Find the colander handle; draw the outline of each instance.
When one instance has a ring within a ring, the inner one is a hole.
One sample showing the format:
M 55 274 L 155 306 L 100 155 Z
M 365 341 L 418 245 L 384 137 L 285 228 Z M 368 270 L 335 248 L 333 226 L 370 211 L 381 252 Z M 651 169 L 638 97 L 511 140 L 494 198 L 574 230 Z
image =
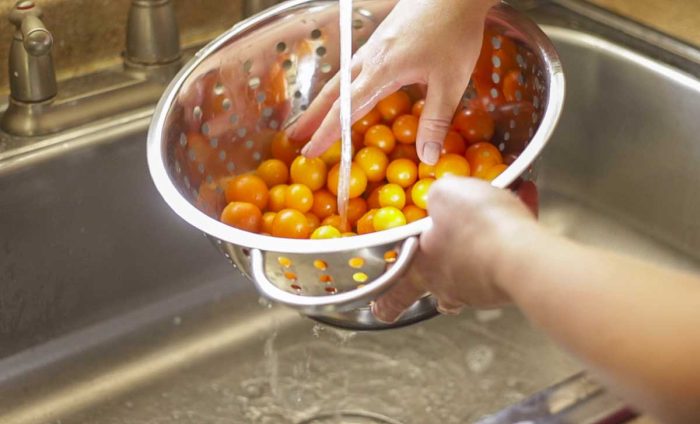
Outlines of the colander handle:
M 337 312 L 343 312 L 366 306 L 396 283 L 408 268 L 414 255 L 418 251 L 419 241 L 417 237 L 413 236 L 406 239 L 401 246 L 400 252 L 394 264 L 381 275 L 373 281 L 366 283 L 364 287 L 334 295 L 320 296 L 305 296 L 293 294 L 279 288 L 269 280 L 265 272 L 265 266 L 264 253 L 258 249 L 252 249 L 250 257 L 253 281 L 260 293 L 272 301 L 291 307 L 309 315 L 316 315 Z

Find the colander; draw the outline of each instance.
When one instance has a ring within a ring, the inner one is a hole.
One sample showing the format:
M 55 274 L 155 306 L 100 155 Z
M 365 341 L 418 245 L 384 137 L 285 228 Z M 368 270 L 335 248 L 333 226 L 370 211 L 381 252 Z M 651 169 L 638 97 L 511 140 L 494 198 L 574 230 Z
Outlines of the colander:
M 225 205 L 221 179 L 254 170 L 260 162 L 270 156 L 270 144 L 281 134 L 286 125 L 302 113 L 324 85 L 338 71 L 338 6 L 336 1 L 291 0 L 241 22 L 199 51 L 174 79 L 158 104 L 148 135 L 148 163 L 153 180 L 164 199 L 178 215 L 208 236 L 216 248 L 253 283 L 264 297 L 292 307 L 321 322 L 349 329 L 369 330 L 399 327 L 437 315 L 434 299 L 428 295 L 407 311 L 397 323 L 387 324 L 376 320 L 369 311 L 369 303 L 387 290 L 407 270 L 418 247 L 418 236 L 433 224 L 429 218 L 383 232 L 331 240 L 293 240 L 253 234 L 223 224 L 216 218 Z M 496 90 L 479 93 L 471 83 L 465 90 L 465 102 L 482 101 L 497 123 L 493 143 L 514 160 L 492 185 L 505 189 L 518 179 L 534 178 L 533 163 L 551 136 L 563 104 L 564 78 L 556 51 L 542 31 L 526 17 L 504 4 L 490 10 L 486 28 L 499 35 L 483 41 L 491 44 L 493 73 L 487 76 L 497 85 L 503 77 L 498 71 L 502 60 L 516 60 L 532 96 L 528 103 L 521 102 L 522 94 L 510 102 L 501 101 Z M 356 0 L 354 7 L 354 49 L 362 45 L 398 0 Z M 520 47 L 507 59 L 496 54 L 504 38 L 511 38 Z

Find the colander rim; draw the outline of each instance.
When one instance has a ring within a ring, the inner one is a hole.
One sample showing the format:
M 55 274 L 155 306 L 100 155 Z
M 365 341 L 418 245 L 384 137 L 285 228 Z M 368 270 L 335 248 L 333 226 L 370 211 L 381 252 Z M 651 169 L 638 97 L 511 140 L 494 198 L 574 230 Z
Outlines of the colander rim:
M 179 191 L 169 176 L 165 161 L 165 145 L 163 141 L 168 115 L 181 89 L 189 77 L 203 61 L 233 39 L 242 36 L 277 19 L 284 14 L 316 5 L 325 6 L 337 5 L 337 0 L 292 0 L 275 6 L 238 23 L 205 46 L 188 61 L 173 79 L 156 106 L 147 137 L 147 160 L 152 179 L 158 191 L 174 212 L 191 225 L 207 234 L 216 238 L 242 247 L 294 254 L 312 254 L 350 251 L 395 243 L 428 230 L 432 227 L 432 219 L 428 217 L 401 227 L 374 233 L 329 240 L 302 240 L 281 238 L 256 234 L 231 227 L 209 216 L 192 205 Z M 523 14 L 508 6 L 501 4 L 491 9 L 487 18 L 518 30 L 527 37 L 524 41 L 542 61 L 549 95 L 546 100 L 545 111 L 538 128 L 528 145 L 514 162 L 500 175 L 491 184 L 498 188 L 506 188 L 531 166 L 549 140 L 562 111 L 565 91 L 565 80 L 559 56 L 552 42 L 536 24 Z

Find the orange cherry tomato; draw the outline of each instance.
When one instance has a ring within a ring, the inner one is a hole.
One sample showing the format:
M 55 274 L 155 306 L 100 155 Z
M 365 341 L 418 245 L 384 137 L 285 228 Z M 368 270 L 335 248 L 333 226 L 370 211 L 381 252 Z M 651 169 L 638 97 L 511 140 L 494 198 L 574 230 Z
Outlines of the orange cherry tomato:
M 265 212 L 262 216 L 262 224 L 261 229 L 262 233 L 268 234 L 272 234 L 272 224 L 276 215 L 276 212 Z
M 381 181 L 385 178 L 387 165 L 389 161 L 384 151 L 377 147 L 366 147 L 357 152 L 354 159 L 355 163 L 364 171 L 368 181 L 373 182 Z
M 411 185 L 416 181 L 418 174 L 418 168 L 415 162 L 408 159 L 398 159 L 391 162 L 387 168 L 387 180 L 391 183 L 397 184 L 402 187 L 407 187 Z
M 404 188 L 396 184 L 389 183 L 383 186 L 379 190 L 379 203 L 380 207 L 385 207 L 392 206 L 396 208 L 401 209 L 405 206 L 406 202 L 406 198 Z
M 433 165 L 429 165 L 422 162 L 420 162 L 418 168 L 418 174 L 420 179 L 429 178 L 435 178 L 435 166 Z
M 422 100 L 419 100 L 414 103 L 411 111 L 414 116 L 419 117 L 421 116 L 424 108 L 425 103 L 425 99 L 420 99 Z
M 271 143 L 271 154 L 273 158 L 283 161 L 285 164 L 290 165 L 297 156 L 299 155 L 300 149 L 292 143 L 292 142 L 283 131 L 276 134 Z
M 321 225 L 321 220 L 314 214 L 310 212 L 305 214 L 308 224 L 310 231 L 311 233 Z
M 303 213 L 309 212 L 312 208 L 314 196 L 312 190 L 307 186 L 303 184 L 299 184 L 295 183 L 288 186 L 285 201 L 285 208 L 298 210 Z
M 381 206 L 379 200 L 379 192 L 381 188 L 381 186 L 374 188 L 370 193 L 367 199 L 367 203 L 369 208 L 372 209 L 379 209 Z
M 453 121 L 453 126 L 457 129 L 467 142 L 471 144 L 483 141 L 490 141 L 494 135 L 495 125 L 493 118 L 486 111 L 476 108 L 466 108 L 457 113 Z
M 393 150 L 396 144 L 396 139 L 390 127 L 382 124 L 371 126 L 364 134 L 364 142 L 366 146 L 376 147 L 388 154 Z
M 504 78 L 502 91 L 507 102 L 518 102 L 524 100 L 531 100 L 527 93 L 521 71 L 516 69 L 517 70 L 511 70 Z
M 407 221 L 401 210 L 394 207 L 383 207 L 374 214 L 373 220 L 373 224 L 375 231 L 381 231 L 406 225 Z
M 369 128 L 381 122 L 382 116 L 378 110 L 374 108 L 364 116 L 357 121 L 352 125 L 352 130 L 353 130 L 360 134 L 364 134 Z
M 268 210 L 274 212 L 278 212 L 285 208 L 288 185 L 284 184 L 280 184 L 275 186 L 270 189 L 267 207 Z
M 435 177 L 439 179 L 447 175 L 462 176 L 466 177 L 470 175 L 470 163 L 462 156 L 454 154 L 446 154 L 439 159 L 435 167 Z
M 385 122 L 390 122 L 400 115 L 408 113 L 412 109 L 412 104 L 409 96 L 406 92 L 399 90 L 384 98 L 377 104 L 376 109 L 378 110 Z
M 406 144 L 398 143 L 395 147 L 389 156 L 389 159 L 392 161 L 398 159 L 408 159 L 414 162 L 420 162 L 417 153 L 416 148 L 414 144 Z
M 315 192 L 313 197 L 313 201 L 312 212 L 321 219 L 324 219 L 329 216 L 337 213 L 337 198 L 331 193 L 327 189 L 322 189 Z
M 484 173 L 482 178 L 487 181 L 492 181 L 496 178 L 504 171 L 507 169 L 508 165 L 504 164 L 499 164 L 491 167 L 485 172 Z
M 324 161 L 320 158 L 307 158 L 303 156 L 298 156 L 293 162 L 290 168 L 290 178 L 293 183 L 304 184 L 313 191 L 318 190 L 324 186 L 326 182 L 326 177 L 327 169 Z
M 368 208 L 367 202 L 361 197 L 357 197 L 349 200 L 347 210 L 347 219 L 351 225 L 355 225 L 360 218 L 367 212 Z
M 340 140 L 338 140 L 329 147 L 320 157 L 327 167 L 330 167 L 340 162 L 341 158 L 342 148 L 342 144 Z
M 403 208 L 402 213 L 403 211 L 407 223 L 411 223 L 427 217 L 427 211 L 422 209 L 417 206 L 413 205 L 408 205 Z
M 428 201 L 428 197 L 429 191 L 431 187 L 435 180 L 430 178 L 419 180 L 413 187 L 411 193 L 411 197 L 414 204 L 415 205 L 422 209 L 427 210 Z
M 264 209 L 267 204 L 269 195 L 267 186 L 261 178 L 255 175 L 249 174 L 245 174 L 234 177 L 230 180 L 225 188 L 225 197 L 228 202 L 245 202 L 252 203 L 260 209 Z
M 256 173 L 265 182 L 268 187 L 272 187 L 280 184 L 284 184 L 288 181 L 289 175 L 289 171 L 287 165 L 282 161 L 278 159 L 269 159 L 262 162 L 258 167 Z
M 418 127 L 418 119 L 415 115 L 400 115 L 395 119 L 392 126 L 392 130 L 397 141 L 407 144 L 412 144 L 416 142 L 416 139 Z
M 349 198 L 354 198 L 363 194 L 367 186 L 367 178 L 363 170 L 357 164 L 353 162 L 351 168 L 349 186 Z M 340 169 L 340 164 L 336 164 L 328 174 L 328 179 L 327 186 L 330 192 L 337 196 L 338 194 L 339 175 Z
M 493 145 L 487 142 L 481 142 L 470 146 L 467 150 L 465 156 L 469 163 L 472 171 L 472 176 L 482 179 L 490 167 L 503 163 L 503 159 L 499 150 Z
M 263 221 L 263 217 L 259 208 L 252 203 L 244 202 L 230 202 L 224 209 L 221 215 L 221 221 L 226 224 L 242 230 L 257 233 L 261 232 Z
M 357 222 L 357 233 L 361 235 L 371 233 L 376 231 L 374 227 L 374 222 L 373 224 L 374 217 L 376 213 L 379 209 L 371 209 L 363 215 Z
M 313 239 L 325 239 L 340 238 L 342 235 L 340 231 L 336 228 L 330 225 L 322 225 L 314 230 L 310 238 Z
M 412 190 L 415 184 L 405 188 L 405 191 L 406 205 L 413 205 L 414 203 L 412 197 Z
M 279 212 L 276 215 L 272 225 L 272 235 L 278 237 L 300 239 L 305 239 L 309 237 L 311 231 L 306 217 L 303 213 L 293 209 L 284 209 Z
M 344 222 L 340 216 L 336 214 L 337 215 L 332 215 L 326 218 L 322 221 L 322 225 L 327 225 L 332 226 L 336 228 L 342 232 L 348 232 L 351 230 L 348 222 Z
M 464 140 L 458 132 L 454 131 L 449 131 L 446 136 L 442 150 L 441 154 L 446 154 L 450 153 L 462 155 L 466 152 L 466 145 Z

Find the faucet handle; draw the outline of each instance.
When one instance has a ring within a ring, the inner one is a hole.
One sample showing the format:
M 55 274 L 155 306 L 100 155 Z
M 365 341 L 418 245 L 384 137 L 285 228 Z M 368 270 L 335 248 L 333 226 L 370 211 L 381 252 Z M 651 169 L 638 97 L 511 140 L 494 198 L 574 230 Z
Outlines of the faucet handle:
M 41 20 L 43 13 L 40 7 L 31 0 L 21 0 L 16 3 L 14 8 L 10 14 L 9 19 L 17 28 L 25 49 L 30 54 L 34 56 L 41 56 L 49 53 L 53 45 L 53 37 Z

